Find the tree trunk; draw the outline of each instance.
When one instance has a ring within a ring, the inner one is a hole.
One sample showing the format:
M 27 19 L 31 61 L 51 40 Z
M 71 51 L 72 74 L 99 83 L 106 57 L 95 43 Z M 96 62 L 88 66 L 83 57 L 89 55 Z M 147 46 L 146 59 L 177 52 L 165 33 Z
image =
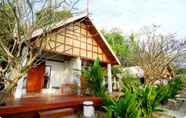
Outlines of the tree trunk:
M 6 105 L 6 101 L 8 97 L 12 94 L 13 90 L 16 88 L 18 80 L 23 76 L 15 76 L 13 80 L 13 82 L 12 82 L 1 92 L 0 93 L 0 107 L 2 105 Z

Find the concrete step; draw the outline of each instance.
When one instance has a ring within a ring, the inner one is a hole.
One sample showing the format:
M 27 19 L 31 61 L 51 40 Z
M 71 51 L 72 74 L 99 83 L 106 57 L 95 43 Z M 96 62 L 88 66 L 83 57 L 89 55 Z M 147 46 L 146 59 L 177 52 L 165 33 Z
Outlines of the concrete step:
M 176 98 L 176 100 L 185 102 L 186 100 L 186 98 L 181 97 L 177 97 L 179 98 Z
M 186 91 L 179 91 L 178 90 L 177 95 L 179 94 L 180 95 L 186 95 Z
M 180 94 L 179 94 L 174 97 L 178 98 L 186 98 L 186 95 Z
M 169 102 L 176 104 L 178 102 L 176 100 L 172 99 L 168 99 L 168 103 Z
M 176 118 L 174 116 L 160 112 L 155 112 L 154 113 L 153 112 L 151 116 L 153 117 L 151 118 Z

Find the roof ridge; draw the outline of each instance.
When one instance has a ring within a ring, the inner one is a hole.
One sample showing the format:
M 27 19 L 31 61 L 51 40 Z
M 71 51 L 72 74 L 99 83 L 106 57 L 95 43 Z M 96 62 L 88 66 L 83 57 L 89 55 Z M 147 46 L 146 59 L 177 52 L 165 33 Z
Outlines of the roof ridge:
M 83 13 L 77 16 L 74 16 L 67 19 L 62 20 L 58 22 L 52 23 L 52 24 L 45 27 L 46 28 L 41 28 L 34 30 L 32 34 L 32 38 L 34 38 L 41 35 L 45 32 L 47 32 L 51 31 L 55 29 L 63 26 L 70 23 L 82 18 L 88 17 L 88 14 L 87 13 Z

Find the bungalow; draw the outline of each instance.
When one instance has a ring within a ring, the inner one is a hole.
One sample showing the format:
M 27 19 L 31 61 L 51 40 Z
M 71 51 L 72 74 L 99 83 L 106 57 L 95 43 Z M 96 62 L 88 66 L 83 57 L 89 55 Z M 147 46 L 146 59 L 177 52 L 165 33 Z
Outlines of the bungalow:
M 108 81 L 108 92 L 112 92 L 111 66 L 116 64 L 120 64 L 119 60 L 114 53 L 104 37 L 101 33 L 97 28 L 93 22 L 86 14 L 81 14 L 83 15 L 76 16 L 60 22 L 53 25 L 51 29 L 49 34 L 50 42 L 46 44 L 44 51 L 46 57 L 47 53 L 47 60 L 42 63 L 36 67 L 33 67 L 29 72 L 27 76 L 19 81 L 17 87 L 15 94 L 15 96 L 20 97 L 20 95 L 34 95 L 28 93 L 33 93 L 56 94 L 64 94 L 68 91 L 70 86 L 76 85 L 80 86 L 81 70 L 84 67 L 90 65 L 90 62 L 94 61 L 97 57 L 100 59 L 101 63 L 107 70 L 108 76 L 107 75 Z M 44 30 L 38 30 L 33 33 L 33 38 L 42 37 Z

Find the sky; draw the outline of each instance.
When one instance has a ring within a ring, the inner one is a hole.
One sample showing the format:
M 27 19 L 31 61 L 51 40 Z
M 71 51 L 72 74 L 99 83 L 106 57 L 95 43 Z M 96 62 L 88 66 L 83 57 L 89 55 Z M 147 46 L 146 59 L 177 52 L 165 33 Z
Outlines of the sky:
M 90 10 L 89 11 L 92 15 L 92 17 L 94 21 L 100 28 L 105 28 L 103 29 L 109 30 L 113 28 L 118 28 L 125 34 L 130 34 L 130 33 L 139 31 L 143 26 L 149 26 L 153 24 L 162 26 L 161 27 L 161 31 L 163 32 L 170 33 L 176 33 L 178 37 L 185 37 L 186 35 L 186 0 L 90 0 L 89 8 Z
M 141 28 L 145 26 L 160 25 L 161 32 L 164 33 L 176 33 L 178 38 L 185 38 L 186 36 L 186 0 L 80 0 L 80 1 L 77 5 L 77 6 L 80 10 L 80 11 L 85 9 L 87 5 L 86 2 L 89 1 L 89 11 L 91 15 L 90 15 L 94 21 L 101 29 L 110 30 L 113 28 L 119 28 L 124 34 L 128 35 L 132 33 L 133 32 L 138 32 Z M 74 0 L 70 0 L 68 1 L 72 1 Z

